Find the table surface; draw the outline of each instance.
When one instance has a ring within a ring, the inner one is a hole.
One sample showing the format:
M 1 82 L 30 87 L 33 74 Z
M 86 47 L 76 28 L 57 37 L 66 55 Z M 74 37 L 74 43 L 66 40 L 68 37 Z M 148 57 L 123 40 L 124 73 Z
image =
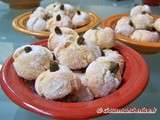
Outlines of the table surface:
M 139 108 L 144 107 L 152 107 L 150 108 L 156 107 L 158 110 L 156 114 L 111 114 L 109 115 L 96 118 L 94 119 L 103 119 L 107 120 L 111 119 L 118 120 L 140 120 L 138 119 L 147 120 L 156 120 L 160 119 L 160 110 L 159 112 L 160 104 L 160 70 L 160 54 L 154 54 L 152 55 L 142 55 L 148 64 L 150 69 L 150 78 L 149 83 L 147 87 L 143 93 L 133 102 L 128 106 L 131 107 L 135 107 Z M 3 3 L 0 0 L 0 63 L 3 64 L 6 58 L 11 55 L 16 48 L 22 45 L 31 43 L 38 40 L 35 37 L 29 36 L 15 31 L 12 27 L 11 23 L 14 17 L 28 10 L 20 10 L 10 9 L 8 5 Z M 80 7 L 87 9 L 85 10 L 90 10 L 95 12 L 103 19 L 111 15 L 119 13 L 124 13 L 129 12 L 129 11 L 134 5 L 134 1 L 132 0 L 125 0 L 121 1 L 111 0 L 65 0 L 74 5 Z M 9 100 L 7 96 L 5 95 L 1 89 L 0 90 L 0 116 L 1 120 L 48 120 L 48 118 L 43 117 L 25 110 L 21 108 Z M 160 7 L 154 7 L 153 9 L 153 13 L 156 14 L 160 14 Z M 41 6 L 46 6 L 51 0 L 46 0 L 41 2 Z

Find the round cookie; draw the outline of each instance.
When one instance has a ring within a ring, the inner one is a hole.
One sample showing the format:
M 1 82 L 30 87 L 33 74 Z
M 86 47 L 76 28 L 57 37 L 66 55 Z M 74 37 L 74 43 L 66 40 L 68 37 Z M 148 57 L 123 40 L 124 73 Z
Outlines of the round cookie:
M 70 17 L 69 17 L 65 15 L 60 13 L 56 13 L 52 18 L 47 21 L 47 26 L 45 27 L 49 30 L 50 30 L 56 26 L 63 27 L 73 28 L 72 27 L 72 23 Z
M 52 62 L 50 66 L 50 70 L 48 70 L 42 73 L 36 80 L 35 85 L 35 89 L 37 93 L 41 96 L 43 96 L 47 99 L 51 99 L 54 100 L 63 98 L 68 95 L 72 93 L 72 91 L 78 90 L 80 87 L 80 82 L 79 78 L 72 73 L 72 71 L 70 71 L 68 67 L 62 65 L 58 65 L 56 62 Z
M 45 14 L 45 9 L 43 7 L 39 7 L 34 11 L 33 12 L 30 16 L 30 18 L 33 17 L 44 18 L 44 17 L 46 13 Z
M 130 16 L 135 16 L 139 14 L 145 14 L 143 13 L 151 14 L 152 13 L 151 8 L 147 5 L 138 5 L 134 7 L 133 7 L 130 12 Z
M 148 27 L 152 26 L 152 25 L 154 21 L 153 17 L 148 14 L 138 14 L 138 15 L 131 17 L 131 20 L 133 24 L 136 29 L 146 29 Z
M 84 33 L 83 37 L 84 37 L 86 41 L 85 41 L 86 43 L 90 42 L 93 43 L 98 46 L 102 49 L 108 48 L 112 48 L 115 44 L 114 37 L 115 39 L 115 35 L 114 32 L 111 28 L 107 27 L 103 28 L 91 29 Z
M 105 96 L 112 92 L 120 85 L 121 81 L 121 80 L 119 76 L 121 76 L 119 70 L 120 72 L 119 64 L 110 60 L 106 59 L 108 58 L 104 56 L 105 57 L 100 57 L 95 61 L 94 61 L 87 67 L 85 77 L 85 82 L 83 84 L 89 88 L 94 96 L 96 98 Z
M 99 47 L 94 45 L 95 44 L 90 45 L 89 47 L 88 43 L 87 45 L 83 37 L 79 37 L 75 42 L 66 42 L 65 44 L 61 44 L 61 46 L 57 47 L 54 51 L 56 57 L 58 61 L 62 64 L 66 65 L 71 69 L 75 70 L 80 69 L 87 67 L 90 63 L 98 57 L 101 56 L 101 52 Z
M 71 18 L 72 18 L 75 13 L 75 9 L 72 5 L 65 3 L 64 4 L 60 3 L 55 3 L 48 5 L 45 10 L 48 15 L 53 16 L 55 15 L 53 14 L 57 14 L 55 13 L 60 12 Z
M 73 17 L 72 20 L 73 27 L 76 28 L 83 26 L 89 23 L 90 22 L 90 18 L 87 12 L 80 11 L 78 10 Z
M 49 67 L 49 63 L 52 59 L 53 61 L 53 56 L 51 52 L 46 48 L 41 46 L 35 45 L 25 45 L 17 49 L 13 55 L 13 59 L 14 59 L 13 65 L 15 70 L 18 75 L 19 76 L 27 80 L 35 80 L 42 72 L 46 71 Z
M 131 38 L 137 41 L 144 41 L 157 42 L 160 38 L 159 34 L 157 33 L 159 32 L 154 32 L 146 30 L 136 30 L 131 36 Z
M 45 9 L 45 13 L 49 15 L 49 16 L 53 16 L 56 12 L 61 10 L 62 11 L 64 10 L 60 9 L 61 4 L 59 3 L 52 3 L 54 4 L 49 4 Z
M 41 18 L 37 17 L 32 17 L 28 20 L 26 25 L 28 30 L 36 32 L 40 32 L 46 29 L 46 21 Z
M 57 26 L 53 28 L 48 40 L 48 48 L 51 50 L 53 50 L 61 44 L 65 44 L 66 42 L 75 41 L 75 40 L 78 36 L 77 32 L 76 32 L 73 30 L 69 28 L 61 27 L 57 27 Z
M 119 20 L 118 21 L 115 27 L 115 32 L 123 35 L 128 36 L 134 32 L 134 26 L 130 19 L 128 18 L 130 17 L 123 17 Z

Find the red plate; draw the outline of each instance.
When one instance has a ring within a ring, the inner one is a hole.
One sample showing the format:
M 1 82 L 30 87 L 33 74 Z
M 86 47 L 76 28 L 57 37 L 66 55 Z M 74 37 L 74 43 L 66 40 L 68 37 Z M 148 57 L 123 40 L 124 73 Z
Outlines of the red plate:
M 145 62 L 141 56 L 136 52 L 132 49 L 123 44 L 119 43 L 118 42 L 115 48 L 116 49 L 123 55 L 125 62 L 125 68 L 123 76 L 123 83 L 119 89 L 113 93 L 105 97 L 100 98 L 92 101 L 86 102 L 71 103 L 59 102 L 48 100 L 46 100 L 33 92 L 33 89 L 30 88 L 30 85 L 25 82 L 22 78 L 18 77 L 13 67 L 12 62 L 13 64 L 13 59 L 10 57 L 4 64 L 2 68 L 1 75 L 2 79 L 1 80 L 0 79 L 2 88 L 8 97 L 14 102 L 18 105 L 32 112 L 38 113 L 52 118 L 69 119 L 78 119 L 95 117 L 101 115 L 96 113 L 97 108 L 109 108 L 107 107 L 114 108 L 118 108 L 122 107 L 126 105 L 138 97 L 143 91 L 147 85 L 149 77 L 149 73 L 148 68 Z M 43 40 L 35 43 L 34 44 L 47 46 L 47 40 Z

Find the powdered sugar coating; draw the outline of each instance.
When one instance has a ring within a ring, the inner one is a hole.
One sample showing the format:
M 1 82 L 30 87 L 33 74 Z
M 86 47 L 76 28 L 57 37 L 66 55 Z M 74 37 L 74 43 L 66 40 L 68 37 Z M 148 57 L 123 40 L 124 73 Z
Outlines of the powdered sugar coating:
M 42 7 L 38 7 L 38 9 L 37 7 L 35 11 L 33 11 L 33 12 L 30 16 L 30 18 L 34 17 L 43 18 L 45 15 L 45 9 Z
M 55 27 L 55 26 L 64 27 L 72 28 L 72 23 L 71 18 L 65 15 L 60 13 L 61 14 L 57 13 L 55 14 L 54 14 L 52 18 L 47 21 L 47 26 L 46 26 L 48 30 L 49 30 Z M 61 18 L 58 22 L 57 20 L 57 16 L 58 14 Z
M 142 14 L 144 12 L 150 14 L 152 13 L 150 6 L 146 5 L 138 5 L 134 7 L 133 7 L 130 12 L 130 16 L 135 16 L 139 14 Z
M 154 20 L 153 17 L 147 14 L 138 14 L 138 15 L 131 17 L 131 21 L 133 22 L 135 28 L 138 29 L 145 29 L 153 24 Z
M 58 12 L 60 11 L 64 13 L 62 14 L 64 14 L 70 17 L 71 19 L 75 13 L 75 8 L 71 5 L 67 3 L 61 4 L 63 3 L 54 3 L 49 5 L 48 5 L 45 10 L 47 14 L 50 14 L 48 15 L 52 16 Z M 65 9 L 61 9 L 62 5 L 64 8 Z
M 61 46 L 57 47 L 54 52 L 56 57 L 60 63 L 66 65 L 71 69 L 75 70 L 76 69 L 81 69 L 87 67 L 89 63 L 90 64 L 93 61 L 98 57 L 102 54 L 101 53 L 99 47 L 96 47 L 95 45 L 94 49 L 90 49 L 92 48 L 90 47 L 94 48 L 92 47 L 94 46 L 87 47 L 89 46 L 87 44 L 81 45 L 78 44 L 76 39 L 76 41 L 71 43 L 67 42 L 65 44 L 61 44 Z
M 94 97 L 98 98 L 96 97 L 102 97 L 107 95 L 112 92 L 119 86 L 120 82 L 121 81 L 117 79 L 119 78 L 116 78 L 114 74 L 110 72 L 109 68 L 111 64 L 111 62 L 104 58 L 107 58 L 105 57 L 100 57 L 95 61 L 94 61 L 90 64 L 86 70 L 85 81 L 85 85 L 90 89 L 94 96 Z
M 41 18 L 37 17 L 31 17 L 27 22 L 26 27 L 27 25 L 27 29 L 33 31 L 38 32 L 42 31 L 46 29 L 46 21 Z
M 45 13 L 49 15 L 49 16 L 53 16 L 56 12 L 60 10 L 60 5 L 62 4 L 58 3 L 52 3 L 54 4 L 49 4 L 45 9 Z
M 70 4 L 66 3 L 64 3 L 65 13 L 67 15 L 71 18 L 74 16 L 76 9 L 75 11 L 75 7 Z
M 63 27 L 73 28 L 80 27 L 89 23 L 90 19 L 89 14 L 86 12 L 81 11 L 81 15 L 77 15 L 76 12 L 77 11 L 75 7 L 70 4 L 66 3 L 56 3 L 58 2 L 50 4 L 45 8 L 41 7 L 38 7 L 30 16 L 29 20 L 27 22 L 27 29 L 32 31 L 39 32 L 47 30 L 49 31 L 54 27 L 56 26 Z M 59 15 L 61 16 L 59 20 L 57 20 L 57 15 Z M 74 27 L 73 25 L 74 23 Z
M 13 55 L 14 60 L 13 64 L 16 71 L 19 76 L 22 77 L 27 80 L 35 80 L 39 75 L 41 73 L 47 69 L 48 69 L 49 65 L 49 62 L 53 59 L 52 54 L 47 48 L 41 46 L 33 45 L 27 45 L 23 46 L 17 49 Z M 30 47 L 33 49 L 28 53 L 26 53 L 24 49 L 26 47 Z
M 59 65 L 59 70 L 54 72 L 47 71 L 42 73 L 36 80 L 35 85 L 35 89 L 38 94 L 42 96 L 42 95 L 47 99 L 53 99 L 53 100 L 62 98 L 66 96 L 72 92 L 74 90 L 78 90 L 80 86 L 79 78 L 72 73 L 66 66 Z
M 119 71 L 120 69 L 120 74 L 121 74 L 123 73 L 124 65 L 124 60 L 122 55 L 116 51 L 115 51 L 108 49 L 107 49 L 103 50 L 103 51 L 106 57 L 105 56 L 105 60 L 111 61 L 119 64 L 119 69 L 120 67 Z M 119 77 L 120 79 L 121 75 Z
M 130 25 L 130 21 L 129 17 L 123 17 L 119 20 L 118 21 L 115 28 L 115 32 L 118 33 L 122 34 L 123 35 L 128 36 L 134 31 L 134 27 Z
M 72 21 L 73 27 L 75 28 L 83 26 L 89 23 L 90 22 L 90 18 L 87 12 L 80 11 L 80 14 L 77 14 L 77 13 L 73 16 Z
M 159 40 L 160 38 L 159 34 L 157 32 L 153 32 L 145 30 L 136 30 L 131 36 L 131 38 L 137 41 L 146 41 L 155 42 Z
M 98 46 L 102 49 L 107 48 L 112 48 L 114 46 L 115 42 L 114 40 L 115 36 L 114 32 L 111 28 L 107 27 L 106 26 L 103 30 L 103 28 L 91 29 L 84 33 L 83 37 L 85 38 L 86 43 L 90 42 Z
M 75 40 L 78 36 L 77 32 L 76 32 L 73 30 L 69 28 L 62 27 L 58 28 L 61 30 L 62 34 L 57 34 L 55 30 L 55 26 L 52 30 L 52 34 L 51 32 L 49 39 L 48 40 L 48 48 L 51 50 L 53 50 L 61 44 L 65 44 L 67 42 L 71 42 L 75 41 Z

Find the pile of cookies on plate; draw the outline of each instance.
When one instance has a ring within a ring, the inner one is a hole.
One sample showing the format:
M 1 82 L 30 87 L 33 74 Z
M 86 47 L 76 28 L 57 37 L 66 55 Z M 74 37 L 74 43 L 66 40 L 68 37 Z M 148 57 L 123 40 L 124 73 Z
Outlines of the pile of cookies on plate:
M 51 31 L 52 28 L 56 26 L 63 27 L 74 28 L 78 28 L 84 26 L 90 22 L 90 17 L 88 13 L 84 11 L 78 9 L 71 5 L 67 3 L 61 4 L 63 3 L 52 3 L 54 4 L 50 4 L 46 7 L 47 8 L 39 7 L 30 15 L 29 20 L 28 20 L 26 25 L 28 30 L 36 32 L 49 31 Z
M 32 45 L 25 45 L 20 47 L 14 52 L 13 57 L 14 62 L 13 63 L 14 68 L 18 76 L 22 78 L 26 81 L 32 81 L 34 84 L 34 88 L 37 94 L 45 98 L 45 99 L 63 101 L 77 102 L 82 101 L 88 101 L 108 95 L 116 90 L 120 85 L 122 81 L 122 77 L 124 65 L 124 60 L 122 56 L 116 49 L 112 49 L 115 45 L 115 35 L 113 30 L 110 27 L 102 28 L 99 27 L 91 29 L 80 35 L 79 36 L 77 32 L 70 28 L 65 27 L 53 26 L 50 36 L 48 40 L 48 46 Z
M 154 16 L 152 14 L 151 8 L 147 5 L 138 5 L 131 9 L 130 14 L 128 17 L 123 17 L 119 20 L 118 21 L 115 27 L 115 32 L 131 38 L 136 41 L 143 41 L 154 42 L 158 42 L 160 39 L 160 18 L 159 18 L 155 20 Z

